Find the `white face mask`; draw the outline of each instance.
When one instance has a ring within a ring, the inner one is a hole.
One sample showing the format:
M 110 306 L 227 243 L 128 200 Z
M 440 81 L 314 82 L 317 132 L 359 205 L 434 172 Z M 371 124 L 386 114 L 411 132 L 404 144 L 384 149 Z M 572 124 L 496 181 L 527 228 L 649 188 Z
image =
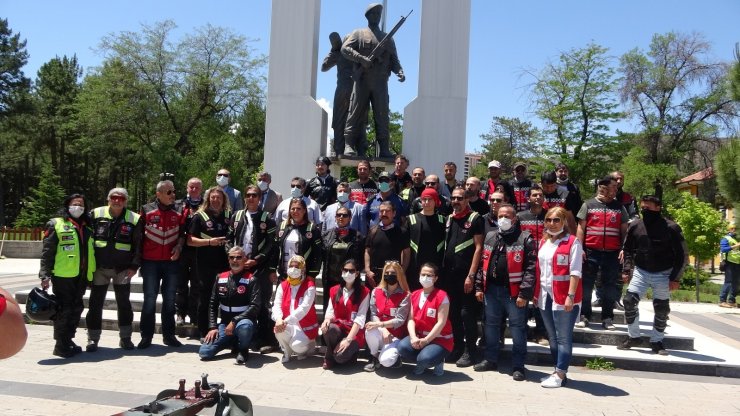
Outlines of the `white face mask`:
M 548 229 L 545 230 L 549 235 L 556 236 L 563 232 L 564 228 L 565 227 L 561 227 L 559 230 L 555 230 L 555 231 Z
M 349 199 L 349 197 L 347 193 L 345 192 L 338 192 L 337 195 L 337 200 L 342 203 L 344 203 L 348 201 Z
M 76 219 L 80 217 L 84 212 L 84 207 L 80 206 L 69 206 L 68 209 L 70 216 Z
M 429 288 L 433 286 L 434 284 L 434 279 L 432 276 L 426 275 L 420 275 L 419 279 L 419 283 L 421 284 L 423 288 Z
M 300 278 L 302 274 L 302 273 L 301 269 L 294 267 L 289 267 L 287 271 L 287 275 L 292 278 Z
M 259 181 L 258 184 L 259 189 L 263 192 L 267 190 L 269 186 L 269 185 L 267 182 L 263 181 Z
M 355 273 L 348 272 L 344 272 L 342 275 L 343 280 L 348 284 L 352 284 L 355 281 L 356 277 Z
M 303 192 L 301 188 L 291 188 L 291 197 L 294 198 L 301 198 L 303 194 Z
M 497 223 L 499 227 L 502 231 L 507 231 L 511 228 L 513 224 L 511 220 L 509 218 L 503 217 L 499 218 Z
M 216 181 L 218 185 L 224 187 L 229 184 L 229 178 L 224 176 L 217 176 Z

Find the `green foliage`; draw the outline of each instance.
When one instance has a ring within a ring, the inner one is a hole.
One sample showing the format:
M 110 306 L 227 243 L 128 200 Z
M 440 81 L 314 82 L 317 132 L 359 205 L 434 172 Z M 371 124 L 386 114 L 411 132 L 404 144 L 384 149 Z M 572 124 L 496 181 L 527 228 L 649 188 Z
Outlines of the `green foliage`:
M 24 201 L 24 205 L 15 223 L 15 227 L 36 227 L 43 226 L 48 220 L 56 215 L 65 196 L 63 188 L 59 185 L 60 179 L 48 165 L 44 165 L 41 171 L 40 181 L 37 187 L 31 188 L 30 195 Z
M 390 138 L 389 149 L 392 154 L 402 154 L 403 121 L 403 115 L 398 112 L 391 111 L 389 115 L 390 120 L 389 125 L 389 132 Z M 374 145 L 376 138 L 373 110 L 369 110 L 368 115 L 367 137 L 368 147 L 366 155 L 369 158 L 376 158 L 376 149 Z
M 663 193 L 662 198 L 665 205 L 670 205 L 679 201 L 680 197 L 673 185 L 678 176 L 674 165 L 667 164 L 649 163 L 646 149 L 639 146 L 634 146 L 623 160 L 620 170 L 625 174 L 625 183 L 624 188 L 634 195 L 638 198 L 642 195 L 655 194 L 656 190 L 656 185 L 662 186 Z
M 687 193 L 682 193 L 680 208 L 669 207 L 669 212 L 681 228 L 688 247 L 689 253 L 700 261 L 705 261 L 715 256 L 719 249 L 719 243 L 724 234 L 725 224 L 720 213 L 709 204 L 699 200 Z
M 594 357 L 594 358 L 586 360 L 586 367 L 592 370 L 608 371 L 612 371 L 616 369 L 614 363 L 610 361 L 606 361 L 603 357 Z
M 492 122 L 489 132 L 480 136 L 483 141 L 483 156 L 482 163 L 486 166 L 489 161 L 493 160 L 497 160 L 501 162 L 503 172 L 511 172 L 514 163 L 521 160 L 529 160 L 534 158 L 537 153 L 538 144 L 541 139 L 539 130 L 529 122 L 525 122 L 517 118 L 513 118 L 494 116 Z M 480 173 L 487 174 L 485 170 Z
M 740 200 L 740 139 L 734 138 L 723 145 L 715 157 L 714 170 L 719 188 L 723 196 L 735 206 L 739 206 Z M 740 69 L 740 64 L 735 65 Z
M 9 27 L 7 19 L 0 19 L 0 118 L 8 116 L 19 110 L 19 106 L 23 101 L 30 88 L 30 79 L 25 76 L 22 68 L 28 61 L 29 55 L 26 49 L 26 40 L 20 40 L 20 34 L 13 34 L 13 32 Z
M 705 284 L 710 283 L 709 281 L 711 277 L 709 273 L 705 271 L 700 269 L 698 279 L 696 269 L 689 267 L 687 267 L 684 272 L 684 273 L 680 282 L 680 289 L 689 290 L 695 291 L 697 279 L 702 287 Z

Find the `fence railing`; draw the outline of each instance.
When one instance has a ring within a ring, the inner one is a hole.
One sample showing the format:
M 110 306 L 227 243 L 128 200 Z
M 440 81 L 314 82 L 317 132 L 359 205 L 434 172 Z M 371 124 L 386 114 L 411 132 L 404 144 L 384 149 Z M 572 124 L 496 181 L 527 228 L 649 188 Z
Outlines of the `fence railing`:
M 2 227 L 0 230 L 0 239 L 4 241 L 39 241 L 43 239 L 44 229 L 43 227 L 28 228 L 24 227 L 18 228 Z

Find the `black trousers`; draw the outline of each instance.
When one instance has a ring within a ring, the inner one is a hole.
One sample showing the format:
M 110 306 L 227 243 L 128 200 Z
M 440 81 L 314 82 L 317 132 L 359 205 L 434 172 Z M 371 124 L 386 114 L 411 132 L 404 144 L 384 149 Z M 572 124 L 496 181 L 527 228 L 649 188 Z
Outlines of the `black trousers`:
M 449 274 L 445 274 L 446 284 L 446 289 L 450 301 L 449 318 L 453 332 L 454 346 L 455 350 L 461 351 L 466 348 L 470 354 L 474 354 L 477 350 L 478 328 L 477 321 L 481 308 L 480 304 L 475 297 L 474 290 L 470 293 L 464 293 L 464 281 L 467 276 L 467 270 L 463 276 L 456 276 Z
M 52 276 L 52 292 L 57 298 L 58 305 L 59 309 L 54 320 L 54 339 L 58 342 L 69 342 L 74 338 L 82 313 L 84 309 L 83 298 L 89 282 L 82 276 L 70 278 Z
M 88 330 L 101 330 L 102 326 L 102 316 L 108 285 L 93 285 L 91 288 L 88 312 L 86 316 L 86 323 Z M 118 327 L 131 327 L 133 320 L 133 313 L 132 306 L 130 302 L 130 283 L 122 285 L 113 285 L 117 306 Z
M 178 280 L 175 303 L 176 307 L 176 314 L 183 317 L 188 316 L 191 323 L 197 322 L 197 309 L 200 297 L 200 285 L 198 279 L 196 264 L 196 254 L 192 249 L 184 251 L 180 262 L 182 269 Z
M 258 276 L 260 287 L 262 306 L 259 312 L 257 324 L 256 339 L 259 346 L 275 346 L 279 345 L 274 333 L 274 322 L 271 316 L 271 302 L 273 291 L 273 285 L 269 277 L 269 270 L 263 270 Z M 281 307 L 279 304 L 272 307 Z

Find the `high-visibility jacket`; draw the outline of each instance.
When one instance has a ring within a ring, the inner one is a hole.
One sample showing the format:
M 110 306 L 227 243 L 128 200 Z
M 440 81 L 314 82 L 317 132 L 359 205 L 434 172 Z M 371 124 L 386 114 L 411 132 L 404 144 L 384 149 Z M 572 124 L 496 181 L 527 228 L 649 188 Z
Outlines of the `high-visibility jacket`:
M 81 261 L 82 254 L 81 245 L 84 243 L 84 231 L 80 231 L 83 235 L 79 235 L 75 225 L 72 221 L 60 217 L 53 219 L 56 236 L 58 240 L 52 274 L 57 277 L 67 278 L 71 278 L 79 276 L 83 265 Z M 94 272 L 96 268 L 92 238 L 87 238 L 86 260 L 86 277 L 88 281 L 92 281 Z M 82 237 L 83 241 L 79 241 Z
M 620 250 L 622 246 L 621 235 L 622 213 L 623 208 L 620 202 L 616 201 L 611 201 L 605 204 L 594 198 L 585 201 L 587 209 L 585 236 L 584 246 L 588 249 L 603 251 L 613 251 Z
M 141 230 L 137 227 L 140 219 L 140 215 L 124 208 L 119 221 L 114 221 L 108 206 L 102 206 L 92 210 L 91 217 L 96 259 L 98 265 L 102 268 L 113 268 L 117 269 L 128 268 L 136 268 L 140 266 L 140 246 L 141 238 L 140 234 Z
M 315 339 L 318 335 L 318 329 L 319 327 L 315 305 L 312 304 L 306 315 L 299 321 L 299 326 L 309 339 Z M 287 279 L 281 282 L 283 293 L 281 308 L 284 317 L 288 317 L 291 312 L 291 287 L 289 282 Z M 293 307 L 296 308 L 301 302 L 305 294 L 308 289 L 315 286 L 313 279 L 308 278 L 304 278 L 297 291 L 295 298 L 293 300 Z
M 437 318 L 439 309 L 447 295 L 445 291 L 435 288 L 429 293 L 424 304 L 420 307 L 419 305 L 423 289 L 419 289 L 411 294 L 411 316 L 413 317 L 416 335 L 420 339 L 426 337 L 431 331 L 437 322 Z M 447 319 L 440 333 L 431 342 L 439 345 L 451 352 L 454 345 L 451 322 Z
M 724 254 L 724 256 L 728 262 L 735 264 L 740 264 L 740 250 L 733 249 L 728 252 Z M 739 242 L 728 234 L 724 236 L 730 246 L 733 246 Z

